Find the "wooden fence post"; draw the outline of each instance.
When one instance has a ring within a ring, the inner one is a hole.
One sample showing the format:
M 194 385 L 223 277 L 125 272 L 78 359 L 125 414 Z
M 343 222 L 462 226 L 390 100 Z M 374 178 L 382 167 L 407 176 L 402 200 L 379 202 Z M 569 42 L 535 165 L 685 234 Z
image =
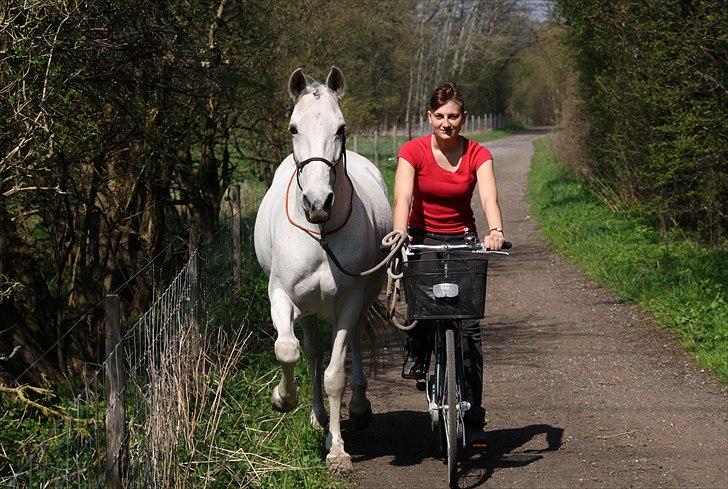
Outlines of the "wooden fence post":
M 107 454 L 106 459 L 106 488 L 122 489 L 122 482 L 126 478 L 127 459 L 126 449 L 128 441 L 124 416 L 124 393 L 126 378 L 121 350 L 121 324 L 120 301 L 119 296 L 115 294 L 108 294 L 105 300 L 105 314 L 106 336 L 105 342 L 106 360 L 106 398 L 107 402 L 106 427 Z
M 199 245 L 198 247 L 199 236 L 197 231 L 191 229 L 189 236 L 189 258 L 187 274 L 187 278 L 189 286 L 189 303 L 191 308 L 190 315 L 190 322 L 195 331 L 198 331 L 200 314 L 199 307 L 199 263 Z
M 392 153 L 393 157 L 396 157 L 397 151 L 397 128 L 396 123 L 395 123 L 392 128 L 392 135 L 391 133 L 392 139 Z
M 379 134 L 379 127 L 376 128 L 374 135 L 374 161 L 375 165 L 379 166 L 379 148 L 378 144 Z
M 236 286 L 239 286 L 241 282 L 242 272 L 242 257 L 241 234 L 241 189 L 239 184 L 237 184 L 232 186 L 232 200 L 231 204 L 232 208 L 232 234 L 234 251 L 233 264 L 234 277 Z

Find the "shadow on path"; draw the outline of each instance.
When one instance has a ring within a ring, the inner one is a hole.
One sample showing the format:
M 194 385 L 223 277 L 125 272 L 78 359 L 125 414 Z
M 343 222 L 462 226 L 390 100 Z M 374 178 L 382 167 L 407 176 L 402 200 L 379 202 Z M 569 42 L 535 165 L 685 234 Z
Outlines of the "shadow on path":
M 388 464 L 396 466 L 407 466 L 420 464 L 424 459 L 431 459 L 436 456 L 434 435 L 431 430 L 431 423 L 429 414 L 424 411 L 392 411 L 374 415 L 371 425 L 363 431 L 355 431 L 347 420 L 341 425 L 347 431 L 344 435 L 346 450 L 351 455 L 353 463 L 375 459 L 382 457 L 393 458 Z
M 485 483 L 492 475 L 498 469 L 526 466 L 543 458 L 542 453 L 560 450 L 564 429 L 544 424 L 538 424 L 517 428 L 488 431 L 488 447 L 485 452 L 475 453 L 465 453 L 461 464 L 458 487 L 465 489 L 477 487 Z M 518 448 L 526 444 L 534 438 L 544 433 L 547 446 L 542 449 L 527 449 L 512 453 Z
M 363 431 L 355 431 L 346 420 L 343 425 L 346 448 L 354 463 L 385 457 L 390 459 L 389 466 L 408 466 L 419 465 L 425 460 L 438 459 L 435 436 L 431 430 L 429 413 L 407 410 L 376 414 L 370 427 Z M 538 424 L 523 427 L 488 431 L 488 447 L 485 452 L 472 453 L 466 450 L 461 459 L 460 488 L 472 488 L 481 485 L 489 479 L 496 469 L 525 466 L 543 458 L 542 452 L 557 451 L 561 446 L 564 429 L 545 424 Z M 540 435 L 545 435 L 546 449 L 528 449 L 512 453 L 517 449 Z

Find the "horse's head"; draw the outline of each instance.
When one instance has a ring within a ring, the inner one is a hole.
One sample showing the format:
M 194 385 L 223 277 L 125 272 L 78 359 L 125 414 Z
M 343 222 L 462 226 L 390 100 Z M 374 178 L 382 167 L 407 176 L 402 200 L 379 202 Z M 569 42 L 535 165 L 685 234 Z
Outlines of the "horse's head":
M 289 80 L 289 93 L 295 104 L 289 126 L 293 142 L 293 154 L 297 167 L 297 179 L 301 192 L 302 204 L 307 220 L 312 223 L 323 223 L 329 220 L 334 199 L 334 185 L 337 172 L 343 176 L 342 162 L 345 150 L 345 128 L 343 116 L 339 107 L 339 100 L 344 95 L 345 86 L 343 74 L 338 68 L 332 67 L 324 86 L 316 82 L 308 83 L 305 76 L 300 68 L 294 71 Z

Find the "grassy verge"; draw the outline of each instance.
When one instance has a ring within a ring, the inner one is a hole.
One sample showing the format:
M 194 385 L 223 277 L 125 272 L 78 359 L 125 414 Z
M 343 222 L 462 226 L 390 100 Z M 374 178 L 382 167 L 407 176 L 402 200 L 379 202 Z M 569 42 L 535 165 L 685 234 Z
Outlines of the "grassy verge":
M 165 485 L 191 487 L 338 488 L 349 484 L 347 479 L 329 474 L 325 466 L 324 432 L 314 429 L 309 422 L 311 407 L 311 376 L 306 361 L 300 361 L 296 368 L 296 377 L 300 387 L 298 407 L 290 413 L 280 414 L 271 409 L 268 396 L 280 377 L 280 367 L 274 355 L 266 281 L 255 265 L 250 240 L 244 240 L 246 260 L 245 272 L 239 289 L 230 282 L 230 247 L 201 249 L 200 262 L 204 277 L 200 291 L 206 318 L 202 342 L 187 341 L 174 350 L 171 371 L 166 362 L 160 362 L 157 377 L 172 379 L 170 383 L 156 383 L 163 409 L 154 409 L 145 378 L 133 378 L 126 395 L 126 420 L 130 433 L 130 482 L 141 485 L 150 475 Z M 96 394 L 82 395 L 83 403 L 74 402 L 70 386 L 55 388 L 55 399 L 27 391 L 25 396 L 57 413 L 51 414 L 29 404 L 17 396 L 0 394 L 0 486 L 34 487 L 38 484 L 61 485 L 97 485 L 103 482 L 105 449 L 104 418 L 106 408 L 101 381 L 85 386 Z M 158 449 L 155 468 L 140 458 L 146 445 Z M 227 341 L 242 328 L 244 341 Z M 189 327 L 180 338 L 194 337 L 194 327 Z M 246 228 L 252 226 L 252 216 L 247 217 Z M 142 387 L 140 392 L 135 387 L 138 381 Z
M 591 277 L 612 289 L 622 299 L 639 305 L 675 334 L 686 349 L 694 355 L 700 364 L 712 370 L 724 381 L 728 381 L 728 256 L 728 242 L 717 248 L 707 248 L 677 233 L 663 236 L 651 226 L 648 215 L 635 210 L 614 212 L 606 208 L 578 175 L 562 166 L 553 155 L 548 137 L 536 141 L 536 149 L 529 178 L 528 191 L 534 216 L 538 219 L 544 235 L 568 258 L 573 261 Z

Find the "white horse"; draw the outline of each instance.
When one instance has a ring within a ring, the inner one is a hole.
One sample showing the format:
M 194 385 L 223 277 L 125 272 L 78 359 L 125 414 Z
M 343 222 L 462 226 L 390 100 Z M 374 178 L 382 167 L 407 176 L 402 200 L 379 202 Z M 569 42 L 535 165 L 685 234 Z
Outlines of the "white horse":
M 298 397 L 293 367 L 300 357 L 299 342 L 294 333 L 294 322 L 301 324 L 304 334 L 304 349 L 313 371 L 313 405 L 311 423 L 324 427 L 328 420 L 323 402 L 322 383 L 322 346 L 317 316 L 327 319 L 333 326 L 331 359 L 323 374 L 323 385 L 329 401 L 330 415 L 327 464 L 330 471 L 345 472 L 352 470 L 351 457 L 345 452 L 340 426 L 341 402 L 346 383 L 345 360 L 348 344 L 352 350 L 352 397 L 349 407 L 351 421 L 359 428 L 365 427 L 372 418 L 371 406 L 365 394 L 367 383 L 362 363 L 361 332 L 369 307 L 377 297 L 384 277 L 383 272 L 362 278 L 345 275 L 335 264 L 336 259 L 345 270 L 357 272 L 370 268 L 381 258 L 380 241 L 392 227 L 391 211 L 384 182 L 378 169 L 367 159 L 345 149 L 345 126 L 339 103 L 345 88 L 343 73 L 333 66 L 323 86 L 315 82 L 309 85 L 301 69 L 293 72 L 289 80 L 289 93 L 295 104 L 289 126 L 293 141 L 293 152 L 278 167 L 274 179 L 259 208 L 255 225 L 255 249 L 258 261 L 269 278 L 269 295 L 272 321 L 276 329 L 275 354 L 282 367 L 282 378 L 271 394 L 272 407 L 281 411 L 291 411 L 297 405 Z M 331 259 L 324 249 L 326 244 L 335 258 Z

